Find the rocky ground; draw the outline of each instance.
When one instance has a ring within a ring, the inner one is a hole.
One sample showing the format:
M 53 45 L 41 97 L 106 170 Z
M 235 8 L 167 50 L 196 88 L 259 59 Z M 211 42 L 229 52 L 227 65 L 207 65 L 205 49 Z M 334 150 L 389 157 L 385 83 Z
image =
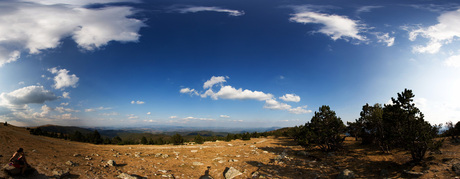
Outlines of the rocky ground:
M 324 178 L 345 178 L 349 177 L 362 178 L 412 178 L 416 177 L 425 178 L 455 178 L 460 175 L 460 145 L 446 142 L 440 153 L 427 153 L 427 160 L 421 164 L 417 165 L 410 163 L 410 155 L 403 151 L 395 151 L 391 154 L 383 154 L 376 149 L 359 145 L 359 141 L 348 138 L 345 142 L 345 150 L 333 153 L 324 153 L 317 150 L 304 150 L 289 139 L 279 138 L 258 138 L 247 141 L 237 140 L 229 142 L 210 142 L 200 145 L 182 145 L 178 146 L 170 145 L 157 146 L 149 145 L 94 145 L 39 136 L 30 135 L 26 129 L 12 126 L 6 127 L 2 125 L 0 129 L 0 160 L 5 172 L 10 170 L 10 174 L 1 171 L 0 178 L 163 178 Z M 7 165 L 10 157 L 18 147 L 24 148 L 28 161 L 33 168 L 26 177 L 14 175 L 15 171 Z

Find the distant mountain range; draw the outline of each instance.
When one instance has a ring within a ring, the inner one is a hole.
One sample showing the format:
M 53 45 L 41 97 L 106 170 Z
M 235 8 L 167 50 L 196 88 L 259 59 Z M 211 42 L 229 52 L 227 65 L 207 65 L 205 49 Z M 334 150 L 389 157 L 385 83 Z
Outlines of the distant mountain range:
M 273 131 L 281 128 L 280 127 L 260 128 L 246 128 L 248 129 L 235 128 L 201 127 L 192 127 L 170 126 L 161 126 L 138 128 L 133 127 L 127 128 L 101 127 L 94 127 L 90 128 L 70 126 L 45 125 L 43 126 L 33 127 L 35 128 L 39 128 L 44 131 L 57 133 L 68 134 L 73 134 L 77 131 L 85 135 L 91 133 L 93 133 L 96 129 L 100 134 L 101 136 L 111 138 L 118 136 L 122 138 L 123 140 L 128 139 L 139 139 L 143 137 L 156 139 L 162 137 L 168 138 L 175 134 L 179 134 L 187 138 L 192 138 L 198 134 L 204 137 L 211 136 L 225 137 L 228 133 L 235 134 L 250 132 L 262 132 Z

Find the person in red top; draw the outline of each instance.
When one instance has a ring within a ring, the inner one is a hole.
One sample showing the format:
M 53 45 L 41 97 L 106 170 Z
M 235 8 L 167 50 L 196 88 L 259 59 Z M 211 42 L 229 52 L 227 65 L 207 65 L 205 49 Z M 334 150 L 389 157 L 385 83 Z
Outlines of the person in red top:
M 21 170 L 21 174 L 24 175 L 26 170 L 28 166 L 23 149 L 24 148 L 19 148 L 13 155 L 10 159 L 11 165 L 12 165 L 16 168 L 22 169 Z

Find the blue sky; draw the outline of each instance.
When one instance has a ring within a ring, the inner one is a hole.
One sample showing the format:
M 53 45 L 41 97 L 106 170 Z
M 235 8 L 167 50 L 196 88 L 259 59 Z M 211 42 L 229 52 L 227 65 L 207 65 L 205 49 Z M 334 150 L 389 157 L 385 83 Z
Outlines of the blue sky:
M 414 101 L 431 124 L 460 121 L 460 3 L 453 1 L 275 1 L 163 1 L 117 0 L 86 1 L 22 0 L 0 2 L 0 120 L 22 126 L 32 126 L 48 124 L 87 126 L 112 126 L 131 127 L 167 125 L 202 127 L 251 127 L 292 126 L 306 123 L 321 105 L 329 105 L 343 121 L 355 121 L 364 104 L 387 103 L 405 88 L 412 89 L 416 96 Z

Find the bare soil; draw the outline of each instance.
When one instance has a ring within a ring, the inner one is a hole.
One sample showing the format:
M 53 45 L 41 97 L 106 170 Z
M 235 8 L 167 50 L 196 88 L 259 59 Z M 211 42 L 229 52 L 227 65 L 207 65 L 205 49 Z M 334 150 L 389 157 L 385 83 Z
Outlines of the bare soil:
M 416 178 L 457 178 L 452 170 L 452 165 L 460 162 L 460 145 L 446 141 L 440 153 L 427 153 L 425 161 L 417 165 L 410 163 L 410 156 L 407 152 L 394 150 L 391 154 L 385 154 L 374 148 L 360 145 L 360 141 L 356 141 L 352 138 L 347 138 L 345 142 L 345 149 L 339 152 L 325 153 L 314 149 L 306 150 L 306 155 L 300 154 L 304 149 L 291 140 L 284 138 L 258 138 L 247 141 L 237 140 L 229 142 L 218 141 L 202 144 L 176 145 L 95 145 L 32 135 L 24 128 L 1 125 L 0 130 L 0 166 L 4 166 L 15 151 L 20 147 L 24 148 L 29 163 L 37 172 L 26 177 L 16 176 L 9 176 L 1 171 L 0 178 L 52 178 L 56 171 L 71 171 L 67 178 L 115 178 L 122 173 L 145 178 L 200 178 L 208 170 L 209 175 L 215 178 L 224 178 L 223 172 L 228 167 L 233 167 L 243 174 L 234 178 L 264 178 L 336 178 L 339 173 L 345 169 L 353 171 L 356 178 Z M 116 166 L 110 166 L 106 163 L 110 160 L 115 160 Z M 410 174 L 406 171 L 421 172 L 421 176 Z M 65 163 L 69 161 L 73 162 L 73 166 Z

